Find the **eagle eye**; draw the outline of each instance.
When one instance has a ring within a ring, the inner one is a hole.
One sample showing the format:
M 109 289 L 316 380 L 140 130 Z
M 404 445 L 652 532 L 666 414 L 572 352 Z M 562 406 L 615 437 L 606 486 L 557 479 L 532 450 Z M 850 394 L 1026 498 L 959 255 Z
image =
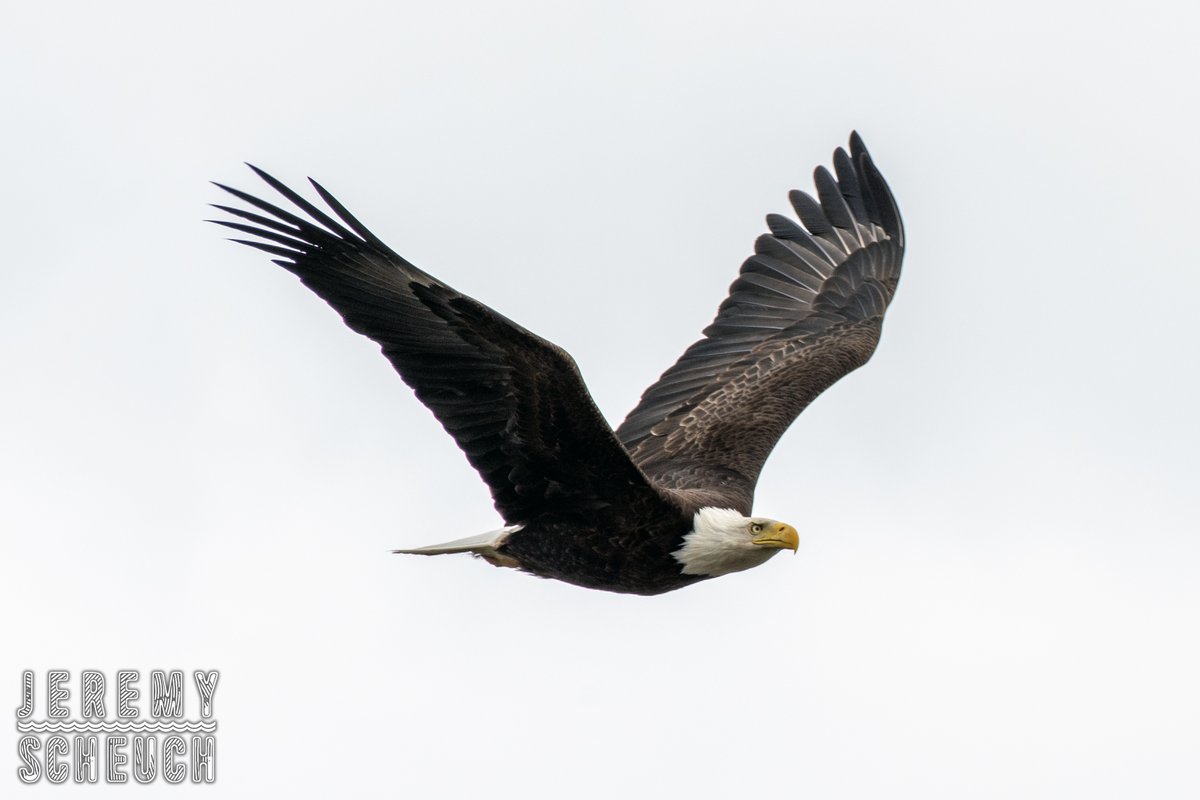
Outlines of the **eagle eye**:
M 762 523 L 753 523 L 751 527 L 753 533 L 761 533 L 764 527 Z

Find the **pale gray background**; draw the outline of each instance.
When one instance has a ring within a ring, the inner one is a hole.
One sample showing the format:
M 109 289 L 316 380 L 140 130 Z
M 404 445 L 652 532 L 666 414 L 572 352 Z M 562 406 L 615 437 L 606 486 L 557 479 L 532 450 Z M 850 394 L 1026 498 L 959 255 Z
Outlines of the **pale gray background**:
M 218 668 L 219 782 L 206 796 L 595 797 L 660 795 L 835 798 L 1196 797 L 1200 743 L 1196 329 L 1200 208 L 1194 4 L 936 3 L 206 3 L 29 4 L 7 8 L 0 47 L 4 253 L 0 277 L 0 599 L 4 613 L 0 693 L 17 706 L 20 669 L 81 668 Z M 572 351 L 609 420 L 617 421 L 707 323 L 764 222 L 854 128 L 859 128 L 899 199 L 911 242 L 903 280 L 875 361 L 824 395 L 780 443 L 760 482 L 756 510 L 797 524 L 800 555 L 655 599 L 595 593 L 458 558 L 399 558 L 385 551 L 477 533 L 498 523 L 483 484 L 379 354 L 288 274 L 199 221 L 221 196 L 208 179 L 264 190 L 239 162 L 250 159 L 295 185 L 313 174 L 406 257 Z M 0 794 L 39 794 L 16 783 L 15 732 L 0 738 Z

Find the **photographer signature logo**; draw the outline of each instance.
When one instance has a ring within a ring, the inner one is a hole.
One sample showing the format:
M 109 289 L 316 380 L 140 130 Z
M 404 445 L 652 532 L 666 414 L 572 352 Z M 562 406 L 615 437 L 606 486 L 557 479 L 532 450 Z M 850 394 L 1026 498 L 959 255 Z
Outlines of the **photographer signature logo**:
M 95 783 L 122 784 L 131 780 L 144 785 L 160 780 L 168 784 L 213 783 L 216 779 L 216 721 L 213 717 L 213 698 L 219 677 L 218 670 L 192 672 L 199 713 L 198 720 L 184 719 L 185 680 L 183 670 L 152 670 L 149 675 L 148 702 L 138 705 L 144 690 L 139 670 L 118 670 L 110 681 L 105 673 L 94 670 L 82 670 L 75 695 L 78 699 L 76 718 L 71 718 L 73 688 L 69 670 L 46 671 L 41 719 L 33 719 L 38 707 L 34 671 L 22 672 L 20 706 L 16 709 L 18 774 L 22 783 Z

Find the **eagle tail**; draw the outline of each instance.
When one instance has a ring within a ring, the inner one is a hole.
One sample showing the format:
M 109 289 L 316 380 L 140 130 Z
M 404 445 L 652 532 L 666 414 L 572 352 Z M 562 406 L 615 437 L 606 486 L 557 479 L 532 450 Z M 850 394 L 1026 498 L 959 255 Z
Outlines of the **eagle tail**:
M 503 545 L 509 535 L 521 529 L 523 525 L 514 525 L 453 541 L 409 549 L 395 549 L 391 553 L 402 554 L 437 555 L 459 553 L 470 553 L 486 557 L 495 556 L 499 547 Z

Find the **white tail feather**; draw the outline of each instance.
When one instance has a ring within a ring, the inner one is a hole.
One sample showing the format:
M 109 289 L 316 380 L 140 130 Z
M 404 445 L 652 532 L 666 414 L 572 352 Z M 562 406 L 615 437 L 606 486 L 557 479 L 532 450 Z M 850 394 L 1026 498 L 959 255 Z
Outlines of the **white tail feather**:
M 521 529 L 523 525 L 514 525 L 453 541 L 410 549 L 395 549 L 392 553 L 403 554 L 436 555 L 468 552 L 483 556 L 494 556 L 497 550 L 507 539 L 509 535 Z

